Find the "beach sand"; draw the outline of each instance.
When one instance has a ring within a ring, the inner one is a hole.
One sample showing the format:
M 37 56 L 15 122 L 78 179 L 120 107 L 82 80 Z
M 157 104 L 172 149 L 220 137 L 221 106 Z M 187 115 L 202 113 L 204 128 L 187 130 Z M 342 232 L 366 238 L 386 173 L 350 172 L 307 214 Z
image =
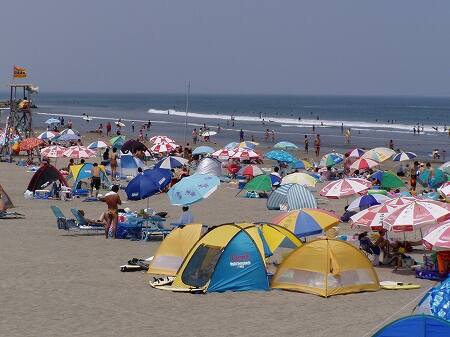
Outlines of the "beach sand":
M 38 200 L 24 200 L 23 194 L 32 174 L 13 164 L 0 163 L 0 182 L 16 205 L 15 211 L 26 214 L 26 220 L 0 220 L 0 319 L 0 336 L 170 336 L 287 336 L 363 336 L 381 323 L 390 321 L 409 314 L 420 298 L 435 282 L 417 279 L 410 273 L 394 273 L 391 268 L 376 268 L 380 279 L 422 284 L 422 289 L 405 291 L 390 291 L 384 290 L 324 298 L 313 295 L 275 290 L 267 292 L 215 293 L 203 295 L 182 294 L 153 289 L 147 284 L 151 277 L 141 272 L 121 273 L 118 267 L 132 257 L 147 257 L 153 255 L 160 242 L 136 242 L 125 240 L 106 240 L 102 235 L 88 235 L 58 230 L 49 205 L 56 204 L 69 216 L 71 207 L 83 209 L 89 217 L 97 217 L 106 206 L 99 202 L 84 203 L 79 199 L 70 202 Z M 237 221 L 271 221 L 279 212 L 266 210 L 266 199 L 245 199 L 236 195 L 237 185 L 223 183 L 218 190 L 206 200 L 192 206 L 196 221 L 211 225 Z M 180 216 L 180 209 L 169 204 L 167 195 L 161 194 L 150 199 L 150 207 L 158 211 L 168 211 L 168 224 Z M 319 207 L 342 213 L 346 201 L 325 201 Z M 135 210 L 146 207 L 146 200 L 123 204 Z M 346 225 L 341 228 L 341 233 L 354 233 Z M 125 194 L 121 191 L 122 200 L 126 200 Z M 96 135 L 88 135 L 93 140 Z

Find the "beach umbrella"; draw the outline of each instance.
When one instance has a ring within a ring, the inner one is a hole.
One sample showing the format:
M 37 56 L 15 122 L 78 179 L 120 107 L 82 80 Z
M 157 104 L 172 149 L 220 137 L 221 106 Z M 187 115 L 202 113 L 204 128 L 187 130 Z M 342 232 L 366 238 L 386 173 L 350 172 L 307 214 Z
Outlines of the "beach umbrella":
M 394 207 L 404 206 L 403 205 L 409 204 L 414 201 L 418 199 L 417 198 L 410 196 L 398 196 L 384 202 L 383 204 Z
M 104 142 L 100 140 L 99 141 L 95 141 L 88 145 L 87 148 L 92 150 L 103 149 L 108 147 L 108 145 Z
M 241 148 L 254 149 L 258 144 L 259 146 L 259 143 L 250 141 L 242 141 L 244 142 L 240 142 L 237 146 L 237 147 Z
M 287 184 L 293 183 L 306 186 L 315 187 L 316 183 L 317 183 L 317 179 L 310 175 L 306 173 L 301 173 L 297 172 L 285 176 L 282 180 L 281 183 L 282 185 Z
M 212 147 L 206 146 L 200 146 L 196 148 L 195 148 L 192 153 L 193 155 L 210 154 L 214 153 L 215 151 Z
M 405 186 L 405 184 L 396 174 L 391 171 L 381 171 L 381 170 L 372 174 L 370 177 L 379 181 L 382 188 L 389 189 L 396 188 L 400 188 L 404 186 Z
M 80 139 L 81 137 L 79 132 L 75 130 L 71 129 L 64 129 L 64 130 L 60 132 L 60 134 L 53 138 L 55 139 L 52 140 L 61 141 L 72 141 Z
M 440 167 L 439 165 L 439 169 L 443 171 L 444 173 L 449 174 L 450 174 L 450 161 L 447 161 L 447 162 L 443 164 Z
M 290 142 L 284 141 L 282 141 L 277 143 L 272 147 L 275 149 L 283 149 L 287 150 L 298 149 L 298 146 Z
M 45 123 L 50 125 L 51 124 L 59 124 L 60 122 L 61 121 L 55 118 L 50 118 L 46 120 Z
M 168 195 L 172 205 L 189 205 L 200 201 L 208 197 L 216 190 L 220 183 L 220 179 L 215 176 L 207 174 L 196 174 L 191 176 L 183 178 L 177 183 L 168 191 Z
M 350 222 L 352 227 L 356 226 L 358 227 L 362 227 L 367 230 L 372 230 L 374 231 L 383 229 L 383 223 L 389 214 L 396 209 L 396 207 L 383 204 L 372 206 L 361 211 L 350 217 Z
M 174 143 L 158 143 L 151 147 L 151 152 L 156 153 L 169 153 L 175 150 L 179 145 L 178 145 Z
M 392 157 L 395 153 L 395 151 L 388 148 L 383 147 L 379 147 L 370 150 L 366 152 L 362 155 L 362 158 L 366 158 L 374 160 L 381 163 L 382 162 Z
M 230 150 L 234 149 L 239 146 L 239 143 L 235 142 L 230 142 L 232 143 L 228 143 L 227 146 L 226 144 L 224 148 Z
M 410 203 L 399 207 L 392 212 L 384 221 L 384 227 L 391 231 L 413 231 L 427 226 L 431 226 L 450 218 L 450 212 L 449 208 L 445 203 L 429 200 L 424 200 L 418 199 Z
M 269 197 L 266 205 L 269 210 L 279 210 L 281 205 L 286 205 L 288 210 L 293 210 L 307 208 L 317 208 L 317 202 L 314 196 L 308 188 L 304 186 L 296 184 L 286 184 L 279 187 L 272 192 Z
M 156 168 L 152 169 L 146 170 L 141 174 L 136 175 L 128 184 L 125 189 L 125 191 L 129 200 L 139 200 L 147 198 L 157 193 L 161 192 L 170 184 L 172 177 L 171 171 L 163 169 Z
M 89 158 L 94 157 L 96 156 L 96 152 L 83 146 L 81 146 L 75 145 L 77 146 L 72 146 L 66 149 L 63 154 L 65 157 L 72 158 L 80 159 L 81 158 Z
M 432 177 L 430 177 L 431 173 L 430 170 L 426 170 L 421 173 L 418 178 L 419 183 L 423 186 L 426 187 L 436 188 L 443 184 L 447 179 L 447 178 L 443 171 L 439 169 L 435 169 L 434 168 Z
M 246 160 L 256 158 L 260 158 L 260 155 L 251 149 L 243 148 L 238 148 L 236 152 L 233 154 L 232 158 L 243 160 Z
M 359 158 L 366 152 L 362 149 L 360 148 L 356 148 L 351 150 L 350 150 L 346 152 L 346 155 L 351 158 Z
M 147 146 L 142 143 L 141 142 L 134 139 L 131 139 L 127 141 L 122 145 L 121 150 L 124 154 L 125 153 L 129 152 L 134 153 L 137 151 L 143 151 L 147 150 Z
M 60 132 L 60 135 L 74 135 L 78 136 L 80 135 L 79 131 L 72 129 L 65 129 Z
M 34 137 L 30 137 L 32 138 L 27 138 L 22 140 L 19 145 L 20 152 L 21 151 L 28 151 L 32 150 L 37 147 L 45 143 L 41 139 Z
M 282 150 L 273 150 L 268 152 L 264 155 L 264 156 L 269 159 L 274 160 L 281 162 L 290 163 L 295 162 L 297 159 L 289 153 Z
M 56 145 L 52 145 L 54 146 L 49 146 L 42 149 L 41 150 L 40 152 L 42 157 L 51 158 L 60 158 L 64 156 L 63 154 L 67 149 L 64 147 Z
M 340 221 L 336 215 L 330 212 L 320 209 L 312 209 L 304 208 L 302 209 L 282 214 L 276 217 L 272 222 L 288 229 L 298 237 L 305 237 L 313 235 L 320 234 L 328 229 L 337 225 Z
M 222 160 L 228 159 L 232 157 L 236 152 L 235 151 L 231 149 L 230 149 L 225 148 L 221 149 L 212 153 L 212 156 Z
M 431 315 L 437 318 L 447 321 L 447 325 L 450 320 L 450 310 L 449 306 L 450 302 L 450 276 L 448 278 L 437 284 L 428 291 L 419 303 L 414 311 L 415 313 L 419 314 L 423 317 L 431 317 L 425 315 Z M 446 334 L 444 331 L 439 331 L 433 323 L 433 330 L 436 334 L 435 333 L 434 337 L 448 336 L 450 332 L 450 324 Z M 411 337 L 414 332 L 415 331 L 411 331 Z
M 157 162 L 154 166 L 155 168 L 159 168 L 169 170 L 182 167 L 188 163 L 188 160 L 181 157 L 173 156 L 169 156 L 164 158 Z
M 305 160 L 296 160 L 290 164 L 293 169 L 308 169 L 312 167 L 312 164 Z
M 256 165 L 247 165 L 239 170 L 238 174 L 242 176 L 251 176 L 253 177 L 258 176 L 264 174 L 264 172 Z
M 347 210 L 352 211 L 365 209 L 375 205 L 378 205 L 386 201 L 391 200 L 391 198 L 382 194 L 368 194 L 359 197 L 352 201 L 349 205 Z
M 170 143 L 174 143 L 175 141 L 170 138 L 166 136 L 160 135 L 156 136 L 154 136 L 150 138 L 150 142 L 154 143 L 152 144 Z
M 50 140 L 54 138 L 58 135 L 58 133 L 50 131 L 47 131 L 42 133 L 36 138 L 43 140 Z
M 260 175 L 255 177 L 246 184 L 243 189 L 247 190 L 248 191 L 265 191 L 267 192 L 272 190 L 272 183 L 271 178 L 267 175 Z
M 438 189 L 439 193 L 445 198 L 448 199 L 450 196 L 450 182 L 446 182 Z
M 350 165 L 350 169 L 353 170 L 368 170 L 380 164 L 376 161 L 371 159 L 362 158 L 358 158 Z
M 279 186 L 281 184 L 282 178 L 280 176 L 273 173 L 271 173 L 269 177 L 270 177 L 271 181 L 273 186 Z
M 441 223 L 432 227 L 429 232 L 425 235 L 423 239 L 423 243 L 424 247 L 428 250 L 440 251 L 441 250 L 446 251 L 450 251 L 450 221 L 446 221 L 448 222 Z
M 417 156 L 415 153 L 411 152 L 398 152 L 400 153 L 396 153 L 392 158 L 393 161 L 408 161 L 413 159 L 417 157 Z
M 219 177 L 223 176 L 222 164 L 218 159 L 209 157 L 208 157 L 201 159 L 196 168 L 195 174 L 209 174 L 214 175 Z
M 341 154 L 334 152 L 332 153 L 330 153 L 323 156 L 320 161 L 319 166 L 324 167 L 331 167 L 343 161 L 344 160 L 344 156 Z
M 110 139 L 110 144 L 111 142 L 112 147 L 117 147 L 115 148 L 120 149 L 123 145 L 125 142 L 125 136 L 121 135 L 117 136 L 116 136 Z
M 329 198 L 333 199 L 337 199 L 350 196 L 356 194 L 360 194 L 366 192 L 371 186 L 371 182 L 365 179 L 359 178 L 344 178 L 329 183 L 320 191 L 320 195 Z
M 218 133 L 215 131 L 206 131 L 202 132 L 201 136 L 206 137 L 208 137 L 216 135 Z

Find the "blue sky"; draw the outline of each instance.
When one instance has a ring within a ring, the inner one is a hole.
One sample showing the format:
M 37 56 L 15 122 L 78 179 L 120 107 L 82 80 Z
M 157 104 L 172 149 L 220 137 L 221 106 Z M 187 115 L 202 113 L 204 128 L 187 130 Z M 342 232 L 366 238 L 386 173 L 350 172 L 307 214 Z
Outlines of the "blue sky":
M 3 1 L 0 14 L 0 26 L 2 46 L 0 61 L 0 83 L 9 83 L 13 63 L 29 68 L 31 81 L 39 85 L 42 91 L 91 92 L 184 92 L 187 80 L 191 80 L 193 92 L 214 93 L 401 95 L 450 95 L 450 1 L 384 0 L 371 1 L 357 0 L 302 1 L 234 0 L 221 1 L 209 0 L 107 0 L 58 0 Z

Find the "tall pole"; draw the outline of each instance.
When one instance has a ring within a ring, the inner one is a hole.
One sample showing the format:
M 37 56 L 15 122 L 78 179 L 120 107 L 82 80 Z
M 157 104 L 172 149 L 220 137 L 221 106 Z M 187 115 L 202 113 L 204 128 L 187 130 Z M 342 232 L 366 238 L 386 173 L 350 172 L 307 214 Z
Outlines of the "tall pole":
M 186 102 L 186 107 L 185 122 L 184 139 L 184 143 L 186 146 L 187 142 L 187 128 L 189 104 L 190 92 L 190 80 L 188 83 L 187 93 Z

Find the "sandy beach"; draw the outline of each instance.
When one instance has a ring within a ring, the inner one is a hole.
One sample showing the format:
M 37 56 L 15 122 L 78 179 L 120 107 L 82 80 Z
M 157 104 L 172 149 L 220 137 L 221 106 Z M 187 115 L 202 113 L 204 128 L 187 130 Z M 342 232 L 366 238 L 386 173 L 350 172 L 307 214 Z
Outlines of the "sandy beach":
M 265 292 L 212 293 L 205 295 L 174 293 L 153 289 L 147 284 L 152 278 L 143 272 L 121 273 L 118 267 L 132 257 L 147 257 L 153 255 L 160 241 L 140 242 L 124 240 L 105 240 L 102 235 L 90 235 L 57 230 L 55 219 L 49 207 L 54 203 L 68 215 L 72 207 L 84 210 L 89 217 L 96 217 L 106 206 L 99 202 L 86 203 L 78 199 L 69 202 L 24 199 L 23 193 L 32 174 L 14 164 L 0 163 L 1 183 L 17 207 L 13 210 L 27 215 L 25 220 L 0 220 L 0 263 L 2 270 L 0 280 L 1 316 L 0 336 L 167 336 L 173 334 L 185 336 L 280 336 L 301 334 L 305 336 L 365 336 L 384 323 L 409 314 L 422 296 L 435 282 L 415 278 L 412 273 L 393 272 L 391 268 L 376 267 L 379 279 L 414 283 L 422 286 L 419 290 L 369 292 L 323 298 L 307 294 L 276 290 Z M 266 199 L 246 199 L 236 196 L 237 184 L 222 184 L 214 195 L 191 207 L 197 222 L 211 225 L 237 221 L 271 221 L 279 212 L 266 210 Z M 166 193 L 150 197 L 150 208 L 168 212 L 168 224 L 180 216 L 180 208 L 170 205 Z M 345 200 L 321 200 L 318 206 L 342 214 Z M 146 207 L 146 201 L 127 202 L 123 206 L 137 210 Z M 347 224 L 340 227 L 340 233 L 354 233 Z M 85 144 L 99 136 L 88 134 L 82 138 Z M 263 167 L 271 168 L 272 162 L 266 162 Z M 315 195 L 324 184 L 317 184 Z M 269 148 L 265 145 L 259 149 L 263 152 Z M 124 192 L 120 191 L 122 199 L 127 200 Z M 57 167 L 66 165 L 63 159 Z M 164 132 L 156 127 L 154 133 Z

